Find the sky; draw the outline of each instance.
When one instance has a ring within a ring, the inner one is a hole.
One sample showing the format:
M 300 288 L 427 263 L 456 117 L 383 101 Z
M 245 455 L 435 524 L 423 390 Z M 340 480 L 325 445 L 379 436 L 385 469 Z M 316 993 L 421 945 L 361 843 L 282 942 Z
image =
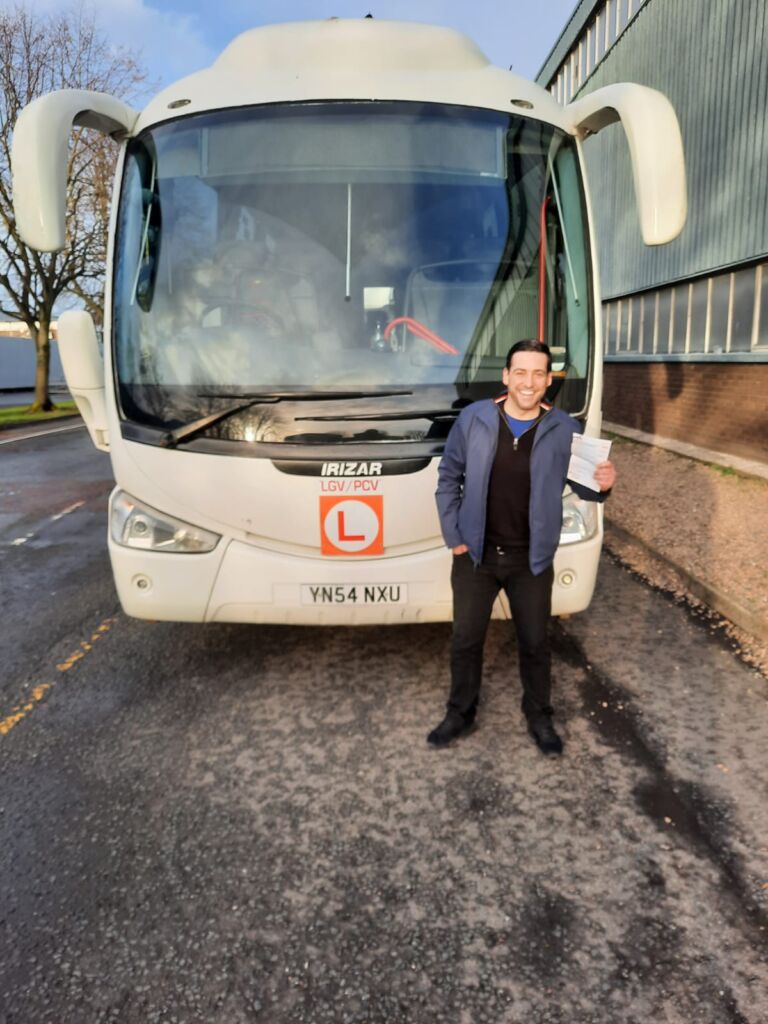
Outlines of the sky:
M 263 24 L 300 20 L 313 20 L 331 17 L 362 17 L 370 11 L 377 18 L 432 23 L 455 28 L 472 37 L 493 63 L 533 79 L 577 4 L 577 0 L 426 0 L 321 0 L 150 0 L 85 0 L 84 6 L 94 11 L 103 33 L 115 44 L 122 44 L 137 54 L 149 73 L 150 80 L 160 88 L 210 64 L 233 37 L 245 30 Z M 73 8 L 71 0 L 26 0 L 25 4 L 41 11 Z M 0 10 L 15 7 L 17 0 L 0 0 Z

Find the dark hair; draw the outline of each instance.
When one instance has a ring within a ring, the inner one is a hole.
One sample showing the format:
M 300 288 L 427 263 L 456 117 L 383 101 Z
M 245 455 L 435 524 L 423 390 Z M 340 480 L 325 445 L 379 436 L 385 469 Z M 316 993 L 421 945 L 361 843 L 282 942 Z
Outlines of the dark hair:
M 546 355 L 547 359 L 547 372 L 551 372 L 552 363 L 551 354 L 549 346 L 543 342 L 535 339 L 525 339 L 517 342 L 510 348 L 507 354 L 505 366 L 508 371 L 511 366 L 513 355 L 518 352 L 525 351 L 536 352 Z

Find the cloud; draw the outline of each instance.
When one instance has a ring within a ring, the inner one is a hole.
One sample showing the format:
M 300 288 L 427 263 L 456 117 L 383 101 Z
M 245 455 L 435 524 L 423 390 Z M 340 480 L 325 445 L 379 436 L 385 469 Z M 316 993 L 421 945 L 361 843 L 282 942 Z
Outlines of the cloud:
M 208 40 L 210 34 L 199 14 L 180 12 L 151 5 L 143 0 L 98 0 L 98 3 L 85 1 L 80 5 L 74 0 L 29 0 L 24 6 L 40 14 L 75 11 L 81 6 L 86 13 L 92 13 L 103 34 L 112 45 L 123 47 L 133 52 L 148 72 L 149 81 L 159 88 L 211 64 L 220 51 L 221 46 L 212 46 Z M 14 0 L 0 0 L 0 10 L 12 10 L 18 5 Z
M 455 28 L 471 37 L 493 62 L 504 68 L 512 64 L 515 70 L 526 77 L 534 76 L 568 19 L 576 0 L 549 0 L 544 4 L 531 4 L 529 0 L 507 0 L 500 6 L 497 0 L 373 0 L 261 0 L 257 5 L 251 0 L 113 0 L 84 0 L 84 7 L 92 7 L 105 34 L 116 45 L 124 45 L 140 55 L 152 81 L 161 87 L 211 64 L 228 42 L 239 33 L 259 25 L 298 20 L 317 20 L 332 16 L 360 18 L 370 10 L 376 18 L 439 24 Z M 78 0 L 31 0 L 30 6 L 42 11 L 72 9 Z M 15 7 L 15 0 L 0 0 L 0 9 Z
M 206 39 L 206 30 L 198 15 L 157 9 L 141 0 L 100 0 L 98 7 L 98 19 L 109 39 L 136 52 L 147 67 L 151 78 L 163 85 L 168 84 L 183 76 L 210 65 L 219 51 L 211 47 Z

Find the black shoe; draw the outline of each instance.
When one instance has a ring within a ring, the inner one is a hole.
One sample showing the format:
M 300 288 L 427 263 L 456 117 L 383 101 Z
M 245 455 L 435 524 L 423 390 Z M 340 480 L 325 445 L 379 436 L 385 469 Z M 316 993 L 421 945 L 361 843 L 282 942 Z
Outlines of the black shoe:
M 427 741 L 432 746 L 445 746 L 458 737 L 465 734 L 472 729 L 475 717 L 474 713 L 466 717 L 456 710 L 450 709 L 439 725 L 428 734 Z
M 546 714 L 528 719 L 528 729 L 540 751 L 548 755 L 561 755 L 563 750 L 563 742 L 553 726 L 551 718 Z

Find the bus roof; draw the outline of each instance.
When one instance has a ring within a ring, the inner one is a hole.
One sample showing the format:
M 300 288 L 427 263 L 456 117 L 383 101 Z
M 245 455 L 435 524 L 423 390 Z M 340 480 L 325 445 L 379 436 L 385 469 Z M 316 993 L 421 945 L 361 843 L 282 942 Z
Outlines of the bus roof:
M 327 100 L 377 100 L 431 102 L 486 108 L 533 117 L 572 131 L 562 108 L 541 86 L 492 65 L 473 41 L 455 30 L 437 26 L 372 19 L 333 19 L 270 25 L 250 30 L 235 38 L 210 67 L 178 81 L 157 95 L 140 115 L 134 133 L 165 120 L 200 112 L 252 105 Z

